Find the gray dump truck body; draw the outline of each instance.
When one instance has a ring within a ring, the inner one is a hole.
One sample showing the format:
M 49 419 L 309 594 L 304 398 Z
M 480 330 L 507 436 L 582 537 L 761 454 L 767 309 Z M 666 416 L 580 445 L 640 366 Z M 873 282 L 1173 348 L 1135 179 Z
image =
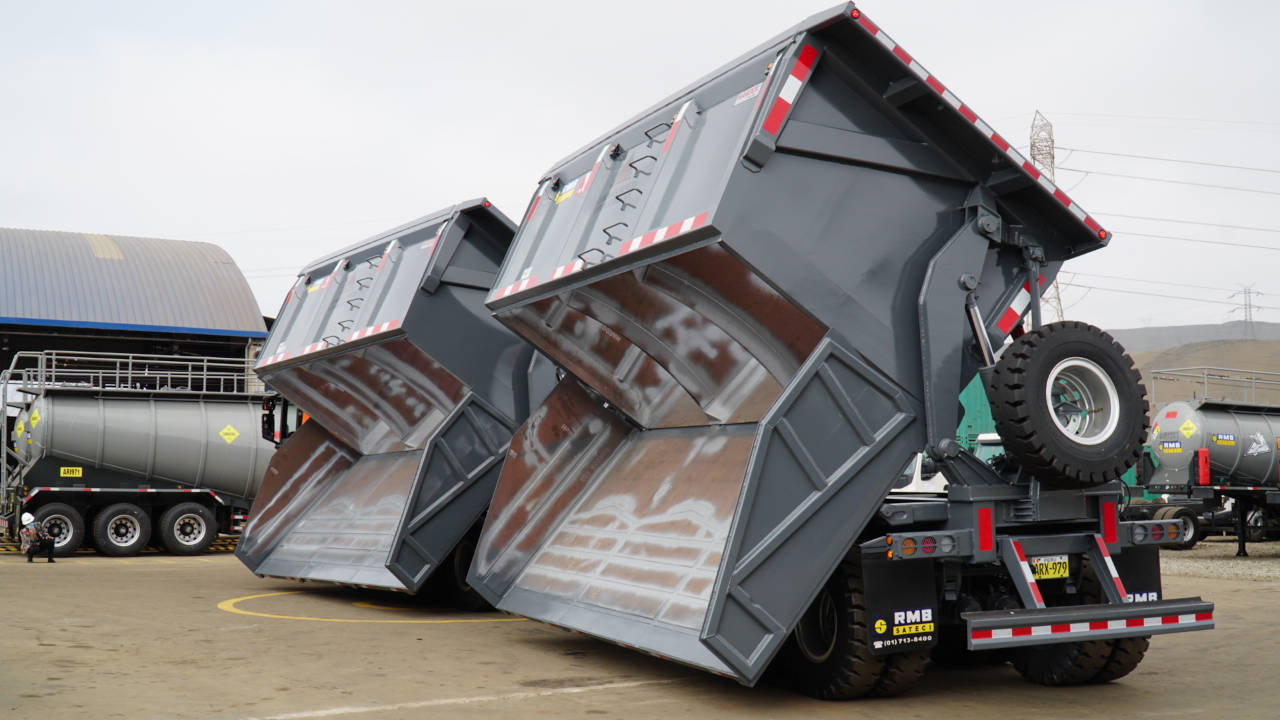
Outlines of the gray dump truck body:
M 963 534 L 985 527 L 967 547 L 979 559 L 997 559 L 996 526 L 1013 520 L 993 510 L 1013 489 L 990 480 L 954 445 L 961 389 L 1037 303 L 1039 285 L 1052 279 L 1064 260 L 1105 246 L 1108 233 L 851 4 L 812 17 L 627 122 L 558 164 L 541 181 L 487 303 L 495 316 L 570 373 L 515 434 L 477 550 L 469 581 L 500 608 L 755 683 L 821 587 L 873 521 L 888 522 L 882 502 L 910 458 L 923 450 L 947 464 L 954 503 L 903 505 L 899 515 L 925 517 Z M 1071 494 L 1069 517 L 1096 530 L 1109 523 L 1105 543 L 1116 551 L 1114 488 Z M 979 644 L 991 631 L 971 625 Z
M 79 531 L 58 536 L 60 553 L 71 552 L 81 543 L 99 508 L 125 502 L 158 518 L 166 508 L 193 500 L 209 508 L 207 538 L 177 551 L 202 549 L 217 531 L 239 530 L 275 447 L 258 436 L 259 414 L 266 393 L 243 360 L 221 358 L 47 351 L 18 353 L 0 381 L 0 391 L 16 413 L 0 482 L 10 529 L 24 510 L 37 513 L 50 502 L 66 506 L 59 529 Z M 116 554 L 130 554 L 141 548 L 124 542 Z
M 416 592 L 485 511 L 513 428 L 528 415 L 531 393 L 540 398 L 552 381 L 552 367 L 526 343 L 494 321 L 482 305 L 515 227 L 485 200 L 453 206 L 314 262 L 304 269 L 280 312 L 257 370 L 264 381 L 311 417 L 281 448 L 272 463 L 236 555 L 258 575 L 315 580 Z

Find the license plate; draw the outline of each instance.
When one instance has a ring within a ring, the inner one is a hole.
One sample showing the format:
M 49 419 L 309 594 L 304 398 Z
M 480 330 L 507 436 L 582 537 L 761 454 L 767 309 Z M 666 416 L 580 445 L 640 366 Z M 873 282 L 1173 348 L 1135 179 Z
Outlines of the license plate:
M 1057 579 L 1069 577 L 1069 561 L 1067 555 L 1036 556 L 1029 559 L 1033 571 L 1033 575 L 1036 580 Z

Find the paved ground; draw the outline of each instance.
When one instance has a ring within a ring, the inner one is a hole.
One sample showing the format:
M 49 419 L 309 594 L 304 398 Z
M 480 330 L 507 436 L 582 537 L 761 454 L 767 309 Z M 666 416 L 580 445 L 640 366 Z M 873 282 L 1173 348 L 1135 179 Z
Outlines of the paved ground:
M 1024 683 L 1010 667 L 932 668 L 918 689 L 901 698 L 829 704 L 768 687 L 751 688 L 528 621 L 417 604 L 401 596 L 256 579 L 231 554 L 188 558 L 154 555 L 122 560 L 82 554 L 52 564 L 27 565 L 19 554 L 0 555 L 0 594 L 6 616 L 0 636 L 0 717 L 169 718 L 339 718 L 401 720 L 435 717 L 773 718 L 798 717 L 948 718 L 1041 717 L 1275 718 L 1280 704 L 1280 654 L 1273 636 L 1280 581 L 1166 576 L 1165 597 L 1202 595 L 1217 602 L 1217 631 L 1155 638 L 1146 662 L 1128 679 L 1106 686 L 1048 689 Z M 1180 554 L 1174 565 L 1191 563 L 1197 554 L 1218 552 L 1213 546 Z M 1280 563 L 1258 552 L 1257 563 Z

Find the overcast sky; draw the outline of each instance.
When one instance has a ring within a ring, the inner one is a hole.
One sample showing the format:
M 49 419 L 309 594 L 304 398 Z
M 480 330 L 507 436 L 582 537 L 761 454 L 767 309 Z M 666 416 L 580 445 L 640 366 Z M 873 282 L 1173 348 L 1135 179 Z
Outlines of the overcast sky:
M 831 2 L 692 2 L 688 0 L 512 2 L 321 2 L 209 1 L 42 2 L 0 0 L 0 226 L 206 240 L 225 246 L 245 272 L 265 313 L 274 314 L 299 268 L 318 256 L 462 199 L 485 195 L 512 217 L 519 217 L 538 179 L 553 163 L 641 110 Z M 1111 327 L 1239 320 L 1228 296 L 1248 285 L 1264 293 L 1257 319 L 1280 321 L 1280 281 L 1273 278 L 1280 255 L 1280 94 L 1274 91 L 1280 4 L 1265 2 L 1031 2 L 1012 0 L 868 0 L 858 6 L 1003 134 L 1025 146 L 1033 110 L 1041 109 L 1056 126 L 1059 184 L 1116 234 L 1111 247 L 1065 266 L 1067 316 Z M 1247 170 L 1087 153 L 1083 150 L 1259 168 Z M 1240 188 L 1199 187 L 1118 175 Z M 1187 222 L 1248 226 L 1248 231 Z

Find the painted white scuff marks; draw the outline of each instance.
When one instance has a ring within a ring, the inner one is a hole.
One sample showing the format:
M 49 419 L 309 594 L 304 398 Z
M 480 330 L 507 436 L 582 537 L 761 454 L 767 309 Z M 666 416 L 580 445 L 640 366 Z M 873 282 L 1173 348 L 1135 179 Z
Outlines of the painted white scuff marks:
M 753 435 L 708 428 L 702 436 L 689 437 L 684 431 L 660 438 L 641 433 L 618 449 L 612 462 L 605 463 L 580 501 L 549 534 L 516 582 L 516 586 L 589 605 L 695 630 L 702 625 L 729 532 Z

